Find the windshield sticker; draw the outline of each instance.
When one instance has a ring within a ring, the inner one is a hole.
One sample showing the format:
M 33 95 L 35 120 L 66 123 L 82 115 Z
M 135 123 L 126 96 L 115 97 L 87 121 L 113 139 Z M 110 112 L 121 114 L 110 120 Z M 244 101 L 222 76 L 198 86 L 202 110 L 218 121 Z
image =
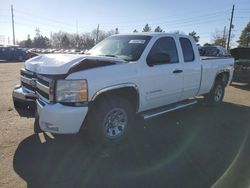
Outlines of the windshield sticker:
M 133 39 L 135 40 L 130 40 L 129 43 L 132 44 L 144 44 L 146 40 L 138 39 Z

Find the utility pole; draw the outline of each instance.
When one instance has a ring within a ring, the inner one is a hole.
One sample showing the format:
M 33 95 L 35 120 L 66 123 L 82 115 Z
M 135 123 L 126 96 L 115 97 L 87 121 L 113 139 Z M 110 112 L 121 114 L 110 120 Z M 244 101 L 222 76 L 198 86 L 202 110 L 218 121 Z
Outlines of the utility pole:
M 96 45 L 98 43 L 99 35 L 99 25 L 98 23 L 96 34 Z
M 12 19 L 12 23 L 13 37 L 13 45 L 15 45 L 15 34 L 14 21 L 13 9 L 13 5 L 11 5 L 11 11 Z
M 230 22 L 229 31 L 227 45 L 227 50 L 229 50 L 229 47 L 231 35 L 231 30 L 233 26 L 232 24 L 233 20 L 234 12 L 234 4 L 232 9 Z
M 223 37 L 223 47 L 226 47 L 226 26 L 224 26 Z

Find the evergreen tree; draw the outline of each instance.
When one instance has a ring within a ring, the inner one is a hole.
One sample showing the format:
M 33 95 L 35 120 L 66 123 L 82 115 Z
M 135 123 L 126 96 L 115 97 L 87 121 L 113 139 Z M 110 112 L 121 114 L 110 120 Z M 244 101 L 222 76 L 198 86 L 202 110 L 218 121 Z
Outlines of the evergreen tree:
M 196 43 L 200 42 L 199 41 L 200 36 L 197 36 L 197 33 L 194 31 L 190 32 L 189 35 L 193 37 Z
M 154 31 L 155 32 L 163 32 L 163 31 L 160 26 L 157 26 Z
M 25 47 L 30 48 L 31 48 L 32 44 L 32 40 L 30 39 L 30 35 L 28 33 L 28 37 L 26 41 L 25 42 Z
M 115 34 L 119 34 L 119 31 L 117 27 L 115 30 Z
M 151 31 L 151 27 L 147 24 L 146 23 L 145 27 L 144 27 L 142 32 L 150 32 Z
M 239 41 L 236 41 L 239 43 L 239 47 L 244 47 L 249 48 L 250 46 L 250 22 L 249 22 L 246 27 L 242 30 L 241 35 Z

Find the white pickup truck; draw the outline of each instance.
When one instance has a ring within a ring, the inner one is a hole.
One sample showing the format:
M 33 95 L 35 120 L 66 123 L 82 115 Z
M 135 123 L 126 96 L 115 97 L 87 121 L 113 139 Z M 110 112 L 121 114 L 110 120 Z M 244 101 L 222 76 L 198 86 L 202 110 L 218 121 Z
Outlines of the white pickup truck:
M 28 116 L 27 112 L 36 113 L 35 132 L 41 131 L 64 134 L 78 133 L 85 126 L 91 137 L 99 141 L 116 142 L 122 140 L 134 126 L 133 118 L 137 113 L 146 119 L 197 103 L 196 96 L 203 96 L 209 104 L 218 104 L 223 100 L 225 87 L 231 82 L 234 68 L 234 59 L 230 57 L 218 58 L 200 57 L 198 49 L 192 37 L 184 35 L 161 33 L 136 33 L 138 34 L 114 35 L 104 40 L 83 55 L 53 54 L 37 56 L 25 62 L 25 66 L 21 71 L 21 85 L 15 87 L 13 94 L 14 106 L 21 116 Z

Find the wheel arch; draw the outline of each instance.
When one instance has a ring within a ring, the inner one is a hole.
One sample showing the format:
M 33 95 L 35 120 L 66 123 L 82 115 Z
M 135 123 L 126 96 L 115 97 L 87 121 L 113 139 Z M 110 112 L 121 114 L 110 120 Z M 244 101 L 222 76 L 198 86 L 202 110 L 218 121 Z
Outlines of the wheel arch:
M 217 72 L 214 80 L 213 87 L 215 85 L 216 81 L 218 81 L 219 80 L 223 82 L 224 86 L 227 86 L 230 76 L 230 71 L 228 70 L 222 70 L 218 72 Z
M 139 109 L 140 99 L 139 90 L 137 85 L 133 83 L 126 83 L 122 84 L 119 84 L 106 87 L 99 90 L 94 93 L 91 99 L 91 103 L 95 103 L 99 99 L 104 96 L 110 95 L 114 95 L 115 94 L 119 96 L 123 97 L 129 100 L 132 104 L 135 111 L 136 113 Z

